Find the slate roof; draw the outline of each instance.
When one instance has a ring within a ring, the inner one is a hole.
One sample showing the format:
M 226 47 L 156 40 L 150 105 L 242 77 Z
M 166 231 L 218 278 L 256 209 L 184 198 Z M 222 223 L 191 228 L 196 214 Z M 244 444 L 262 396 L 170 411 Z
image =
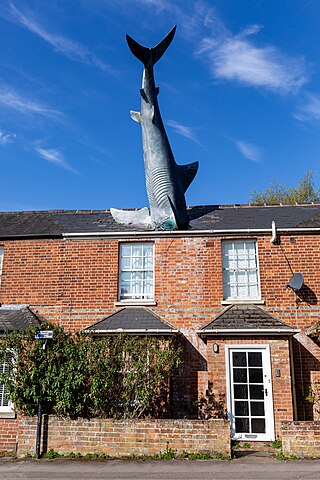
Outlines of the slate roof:
M 245 304 L 237 304 L 235 305 L 231 305 L 226 308 L 220 313 L 209 323 L 197 332 L 201 334 L 212 334 L 216 333 L 229 334 L 240 334 L 241 331 L 260 334 L 263 333 L 293 334 L 298 332 L 289 325 L 276 318 L 261 308 L 255 305 Z
M 39 319 L 27 306 L 11 305 L 5 305 L 0 307 L 0 333 L 11 332 L 15 330 L 22 330 L 31 327 L 40 325 Z
M 311 204 L 309 205 L 273 206 L 250 206 L 246 205 L 224 206 L 214 205 L 189 207 L 188 211 L 190 219 L 190 232 L 198 230 L 267 229 L 271 229 L 271 222 L 275 220 L 277 229 L 286 228 L 320 228 L 320 204 Z M 109 210 L 70 210 L 60 211 L 0 212 L 0 238 L 34 237 L 38 236 L 49 237 L 60 237 L 64 234 L 106 232 L 110 233 L 140 231 L 150 231 L 145 227 L 139 227 L 132 225 L 120 225 L 115 222 Z
M 95 334 L 122 333 L 146 334 L 148 333 L 152 334 L 169 335 L 179 332 L 174 328 L 165 322 L 147 308 L 137 307 L 128 307 L 122 309 L 100 321 L 83 330 Z

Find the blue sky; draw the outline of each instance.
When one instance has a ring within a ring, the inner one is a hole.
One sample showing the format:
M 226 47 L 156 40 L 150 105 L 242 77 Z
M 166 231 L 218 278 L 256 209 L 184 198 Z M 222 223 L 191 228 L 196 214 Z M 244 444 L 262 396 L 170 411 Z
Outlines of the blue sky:
M 199 171 L 187 194 L 187 205 L 247 203 L 252 189 L 263 190 L 275 179 L 293 187 L 309 169 L 319 174 L 320 128 L 320 6 L 318 0 L 218 0 L 214 1 L 162 0 L 2 0 L 0 14 L 0 109 L 1 211 L 53 209 L 97 209 L 142 207 L 148 205 L 145 186 L 140 126 L 130 118 L 129 109 L 139 110 L 142 65 L 129 51 L 125 39 L 126 32 L 145 46 L 155 46 L 176 23 L 177 31 L 174 40 L 164 56 L 155 67 L 156 84 L 160 86 L 159 105 L 176 161 L 180 164 L 200 161 Z

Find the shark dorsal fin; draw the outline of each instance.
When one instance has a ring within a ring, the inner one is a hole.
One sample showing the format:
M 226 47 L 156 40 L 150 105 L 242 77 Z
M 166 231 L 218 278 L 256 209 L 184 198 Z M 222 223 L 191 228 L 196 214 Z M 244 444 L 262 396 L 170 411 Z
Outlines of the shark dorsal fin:
M 193 180 L 197 172 L 199 164 L 198 161 L 185 165 L 177 165 L 178 169 L 179 176 L 184 192 L 185 192 Z

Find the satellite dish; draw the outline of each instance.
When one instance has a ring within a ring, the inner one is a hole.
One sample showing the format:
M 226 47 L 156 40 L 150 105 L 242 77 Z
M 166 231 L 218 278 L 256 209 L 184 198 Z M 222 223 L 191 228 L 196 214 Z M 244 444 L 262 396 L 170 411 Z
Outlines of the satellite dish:
M 288 283 L 287 288 L 291 288 L 292 290 L 296 291 L 300 290 L 304 282 L 304 278 L 302 273 L 296 273 L 294 274 L 293 274 Z

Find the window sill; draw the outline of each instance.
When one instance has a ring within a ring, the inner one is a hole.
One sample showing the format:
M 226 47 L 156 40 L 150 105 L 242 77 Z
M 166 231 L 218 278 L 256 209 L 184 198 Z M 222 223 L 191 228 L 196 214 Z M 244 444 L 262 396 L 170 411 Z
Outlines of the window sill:
M 247 304 L 264 305 L 265 303 L 266 302 L 262 299 L 227 299 L 221 301 L 221 305 L 241 304 Z
M 12 419 L 16 418 L 16 413 L 13 411 L 0 411 L 0 419 Z
M 153 300 L 134 300 L 136 301 L 130 300 L 124 300 L 122 301 L 118 301 L 113 304 L 116 306 L 156 306 L 157 304 L 157 302 Z

